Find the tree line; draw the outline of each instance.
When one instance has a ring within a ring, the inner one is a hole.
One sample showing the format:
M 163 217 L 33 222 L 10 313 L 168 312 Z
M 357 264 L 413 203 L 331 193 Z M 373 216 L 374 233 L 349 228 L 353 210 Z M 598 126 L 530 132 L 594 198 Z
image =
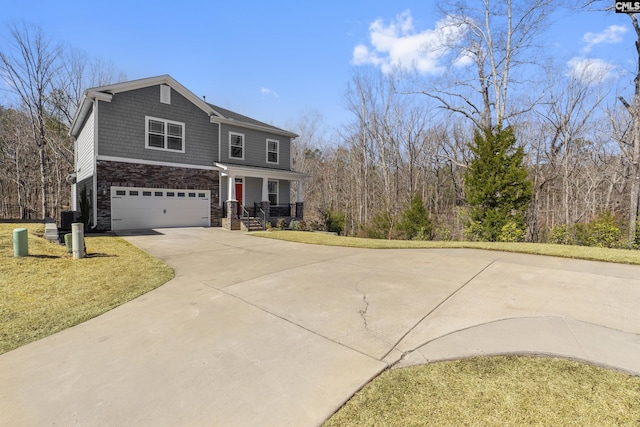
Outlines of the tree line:
M 301 118 L 296 129 L 302 136 L 295 142 L 294 167 L 311 175 L 305 197 L 307 213 L 317 213 L 318 222 L 332 214 L 344 219 L 345 234 L 390 238 L 402 237 L 403 218 L 417 195 L 422 200 L 432 223 L 430 239 L 472 239 L 569 243 L 635 247 L 640 179 L 640 69 L 633 70 L 634 88 L 614 98 L 612 79 L 596 62 L 586 64 L 572 73 L 550 65 L 537 43 L 554 8 L 554 1 L 538 0 L 526 2 L 477 2 L 477 8 L 454 6 L 445 11 L 451 25 L 464 35 L 447 44 L 449 64 L 446 75 L 428 78 L 405 68 L 382 71 L 371 68 L 355 73 L 344 98 L 353 119 L 332 141 L 322 130 L 321 116 L 311 114 Z M 637 35 L 636 48 L 640 59 L 640 30 L 635 15 L 630 14 L 631 23 Z M 462 58 L 468 60 L 465 68 L 453 65 Z M 604 9 L 588 13 L 613 13 Z
M 21 22 L 10 25 L 8 39 L 4 40 L 0 52 L 0 73 L 8 87 L 10 105 L 0 106 L 0 217 L 16 219 L 43 219 L 49 216 L 59 221 L 60 211 L 70 209 L 71 187 L 71 174 L 74 168 L 74 148 L 68 130 L 85 89 L 123 80 L 125 75 L 116 71 L 113 65 L 103 61 L 90 59 L 87 54 L 61 44 L 48 37 L 40 27 Z

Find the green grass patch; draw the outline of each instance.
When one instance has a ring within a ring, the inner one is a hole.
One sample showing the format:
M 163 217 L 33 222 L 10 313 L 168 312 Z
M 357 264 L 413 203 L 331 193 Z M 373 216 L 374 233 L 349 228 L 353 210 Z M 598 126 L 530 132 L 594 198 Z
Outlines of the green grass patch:
M 82 322 L 99 315 L 139 296 L 167 282 L 174 274 L 171 268 L 120 238 L 111 236 L 85 237 L 88 256 L 74 261 L 64 246 L 49 242 L 43 238 L 44 224 L 0 224 L 0 354 Z M 13 229 L 25 227 L 29 230 L 28 244 L 29 256 L 18 258 L 13 257 Z
M 568 360 L 538 357 L 510 356 L 506 357 L 487 357 L 431 364 L 409 368 L 386 371 L 366 386 L 323 425 L 327 426 L 497 426 L 538 425 L 561 426 L 640 426 L 640 378 Z
M 490 242 L 441 241 L 388 240 L 338 236 L 325 233 L 294 231 L 266 231 L 264 232 L 254 232 L 250 235 L 294 242 L 332 246 L 378 249 L 405 249 L 462 248 L 480 249 L 542 255 L 610 262 L 640 265 L 640 250 L 615 249 L 580 246 L 553 244 L 526 243 Z

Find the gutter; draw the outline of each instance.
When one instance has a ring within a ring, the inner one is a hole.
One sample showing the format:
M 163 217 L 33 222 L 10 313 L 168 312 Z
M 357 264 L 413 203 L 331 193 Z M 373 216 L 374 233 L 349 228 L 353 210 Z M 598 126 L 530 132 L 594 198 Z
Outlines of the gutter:
M 210 116 L 210 123 L 225 124 L 246 128 L 258 130 L 269 133 L 279 135 L 287 136 L 292 138 L 296 138 L 300 135 L 290 132 L 286 131 L 258 125 L 232 119 Z
M 96 90 L 86 90 L 83 94 L 80 104 L 80 106 L 76 112 L 69 131 L 69 135 L 75 138 L 76 137 L 90 110 L 94 100 L 98 100 L 107 102 L 111 102 L 113 95 L 108 93 L 95 91 Z
M 98 102 L 98 98 L 93 98 L 94 107 L 94 126 L 93 143 L 94 147 L 93 160 L 93 178 L 92 182 L 93 186 L 93 224 L 91 228 L 93 230 L 97 228 L 97 199 L 98 195 L 97 186 L 97 180 L 98 174 L 97 167 L 98 145 L 99 125 Z

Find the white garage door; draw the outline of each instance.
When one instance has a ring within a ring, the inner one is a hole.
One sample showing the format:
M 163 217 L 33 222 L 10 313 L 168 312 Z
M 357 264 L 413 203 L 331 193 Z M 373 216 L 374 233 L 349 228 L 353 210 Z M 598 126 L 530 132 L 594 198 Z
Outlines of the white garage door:
M 199 226 L 210 226 L 210 190 L 161 189 L 126 187 L 113 187 L 111 189 L 111 218 L 112 230 L 159 228 Z

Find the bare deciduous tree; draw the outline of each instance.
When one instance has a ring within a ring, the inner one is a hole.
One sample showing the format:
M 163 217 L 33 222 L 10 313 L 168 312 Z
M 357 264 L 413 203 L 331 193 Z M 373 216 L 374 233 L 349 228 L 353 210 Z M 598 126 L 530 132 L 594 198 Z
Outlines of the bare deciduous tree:
M 633 105 L 629 104 L 622 96 L 619 98 L 631 116 L 633 124 L 632 138 L 624 142 L 630 147 L 627 151 L 631 166 L 631 174 L 632 178 L 629 198 L 630 202 L 629 219 L 629 231 L 628 236 L 629 242 L 635 242 L 636 238 L 637 221 L 640 193 L 640 26 L 635 14 L 628 14 L 632 22 L 636 35 L 635 45 L 637 56 L 637 69 L 634 81 L 634 101 Z
M 449 26 L 454 27 L 460 36 L 451 38 L 445 48 L 451 52 L 448 73 L 440 82 L 422 91 L 426 95 L 437 100 L 441 108 L 461 114 L 472 122 L 478 129 L 487 130 L 531 109 L 533 105 L 526 105 L 518 109 L 513 108 L 509 102 L 510 90 L 514 84 L 529 82 L 533 74 L 530 69 L 526 71 L 524 65 L 532 66 L 539 62 L 535 50 L 540 34 L 546 26 L 547 18 L 555 3 L 551 0 L 517 1 L 482 0 L 478 7 L 466 2 L 447 3 L 441 10 L 446 15 Z
M 0 72 L 9 84 L 30 117 L 33 139 L 38 149 L 41 179 L 40 184 L 42 217 L 50 215 L 47 196 L 47 168 L 45 150 L 47 142 L 47 124 L 50 118 L 51 101 L 53 96 L 55 79 L 59 71 L 62 48 L 48 39 L 39 27 L 30 27 L 23 23 L 12 25 L 10 29 L 11 38 L 4 49 L 0 51 Z

